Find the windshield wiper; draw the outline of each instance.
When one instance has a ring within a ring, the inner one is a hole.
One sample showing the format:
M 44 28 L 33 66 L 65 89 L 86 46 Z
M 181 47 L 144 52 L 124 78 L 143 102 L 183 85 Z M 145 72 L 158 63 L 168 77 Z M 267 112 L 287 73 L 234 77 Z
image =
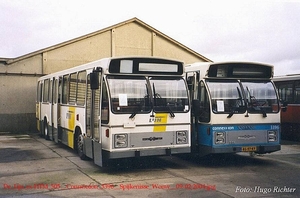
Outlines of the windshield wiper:
M 156 93 L 154 83 L 153 84 L 153 89 L 154 99 L 156 103 L 156 98 L 161 98 L 161 95 L 158 93 Z
M 172 110 L 170 106 L 169 105 L 168 103 L 167 106 L 169 110 L 170 115 L 173 119 L 175 116 L 175 115 Z
M 137 113 L 138 112 L 133 112 L 130 116 L 129 118 L 132 119 L 134 118 Z
M 266 112 L 264 108 L 260 108 L 261 112 L 263 115 L 263 117 L 267 117 L 267 116 Z
M 156 105 L 160 105 L 159 106 L 163 104 L 161 104 L 157 104 L 157 98 L 158 99 L 160 99 L 158 100 L 162 99 L 160 94 L 158 93 L 156 93 L 154 83 L 152 84 L 153 88 L 153 92 L 154 96 L 153 95 L 154 99 L 154 106 L 157 107 L 159 107 Z M 165 105 L 167 106 L 171 117 L 174 118 L 175 116 L 175 115 L 172 110 L 170 106 L 169 107 L 169 102 L 168 104 L 165 104 L 165 100 L 164 103 L 164 105 L 163 105 L 165 108 Z M 158 101 L 160 103 L 162 102 L 160 101 Z
M 153 88 L 153 92 L 154 96 L 153 94 L 154 100 L 154 106 L 156 106 L 156 95 L 155 86 L 153 82 L 152 86 Z
M 235 112 L 239 107 L 236 107 L 232 108 L 231 112 L 228 114 L 227 118 L 231 118 Z
M 246 89 L 249 95 L 250 99 L 250 103 L 253 104 L 254 102 L 252 101 L 256 101 L 256 100 L 255 96 L 252 96 L 248 87 L 247 85 Z
M 248 94 L 249 94 L 251 107 L 256 111 L 260 111 L 263 115 L 263 117 L 267 117 L 267 115 L 265 109 L 264 109 L 260 107 L 256 105 L 258 105 L 258 101 L 256 100 L 255 96 L 252 96 L 250 92 L 248 87 L 246 87 Z M 248 108 L 250 106 L 249 103 L 247 104 Z
M 237 89 L 239 97 L 236 99 L 236 106 L 231 109 L 231 111 L 227 117 L 227 118 L 231 118 L 237 109 L 238 109 L 242 106 L 239 106 L 242 105 L 243 105 L 242 95 L 240 90 L 238 86 Z M 238 103 L 237 105 L 237 101 L 239 101 L 242 103 L 240 105 Z
M 255 107 L 253 106 L 252 108 L 257 111 L 260 111 L 263 115 L 263 117 L 267 117 L 267 114 L 264 108 L 263 108 L 256 106 Z
M 228 114 L 227 118 L 230 118 L 234 115 L 232 114 L 236 114 L 234 113 L 242 106 L 237 105 L 239 106 L 232 107 L 231 112 Z M 240 98 L 235 99 L 238 100 L 240 100 Z

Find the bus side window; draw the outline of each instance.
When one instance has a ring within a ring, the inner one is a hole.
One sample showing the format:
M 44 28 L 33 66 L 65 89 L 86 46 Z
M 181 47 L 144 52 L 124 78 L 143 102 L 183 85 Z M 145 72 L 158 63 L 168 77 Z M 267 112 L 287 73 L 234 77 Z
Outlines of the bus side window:
M 68 95 L 69 79 L 69 75 L 65 75 L 63 76 L 62 89 L 62 104 L 67 104 L 68 100 Z
M 86 97 L 86 131 L 87 137 L 91 137 L 92 133 L 91 135 L 91 95 L 90 82 L 91 84 L 90 79 L 90 74 L 87 75 L 86 94 L 87 92 Z
M 83 106 L 85 105 L 86 85 L 86 80 L 87 82 L 86 75 L 86 71 L 82 71 L 78 73 L 77 86 L 77 105 Z
M 300 104 L 300 81 L 295 81 L 294 94 L 294 103 L 299 104 Z
M 70 73 L 69 84 L 68 96 L 69 96 L 68 100 L 69 104 L 75 104 L 76 100 L 76 96 L 77 84 L 77 73 L 73 73 L 71 75 Z
M 53 103 L 56 104 L 57 102 L 57 84 L 58 80 L 56 79 L 54 79 L 53 92 Z
M 41 81 L 38 82 L 37 91 L 37 96 L 36 101 L 38 102 L 42 102 L 42 89 L 43 91 L 42 86 L 43 88 Z
M 195 81 L 194 80 L 194 76 L 188 76 L 187 79 L 188 89 L 191 91 L 195 90 L 194 89 Z
M 59 77 L 58 88 L 58 103 L 60 104 L 62 100 L 62 77 Z
M 281 85 L 281 83 L 276 85 L 278 89 L 279 97 L 282 101 L 283 102 L 292 103 L 294 102 L 293 95 L 293 83 L 282 83 Z
M 109 101 L 107 87 L 104 80 L 103 79 L 102 88 L 102 98 L 101 115 L 101 120 L 103 124 L 108 124 L 109 120 Z
M 209 122 L 210 120 L 210 104 L 208 96 L 207 90 L 203 82 L 202 81 L 199 87 L 199 92 L 200 108 L 200 112 L 199 121 L 202 122 Z
M 53 103 L 53 88 L 54 84 L 53 81 L 54 83 L 53 79 L 50 79 L 49 88 L 48 92 L 49 91 L 48 95 L 50 96 L 48 96 L 50 104 L 51 103 Z
M 49 102 L 49 79 L 47 79 L 44 81 L 43 96 L 43 102 Z

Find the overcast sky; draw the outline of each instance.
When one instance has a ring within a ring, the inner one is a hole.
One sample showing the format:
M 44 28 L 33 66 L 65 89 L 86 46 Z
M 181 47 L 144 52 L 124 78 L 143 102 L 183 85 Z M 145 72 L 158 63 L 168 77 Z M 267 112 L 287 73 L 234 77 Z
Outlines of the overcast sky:
M 211 0 L 207 1 L 193 0 L 178 1 L 158 0 L 145 1 L 141 0 L 105 0 L 98 1 L 86 0 L 82 1 L 74 0 L 0 0 L 0 57 L 7 58 L 13 58 L 69 40 L 116 24 L 132 18 L 136 17 L 158 30 L 213 61 L 254 61 L 272 64 L 275 68 L 275 75 L 279 75 L 300 73 L 300 1 L 276 1 L 267 0 L 249 1 L 245 0 L 239 1 L 222 0 L 218 1 Z

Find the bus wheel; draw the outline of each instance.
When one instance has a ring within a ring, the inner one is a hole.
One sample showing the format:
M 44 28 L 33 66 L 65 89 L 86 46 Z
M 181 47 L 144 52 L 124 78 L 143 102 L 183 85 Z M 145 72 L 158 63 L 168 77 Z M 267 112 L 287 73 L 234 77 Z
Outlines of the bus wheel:
M 77 152 L 80 158 L 80 159 L 84 160 L 87 159 L 87 158 L 83 151 L 84 145 L 84 137 L 81 132 L 79 132 L 76 139 L 77 140 L 76 145 L 77 143 Z
M 39 129 L 40 133 L 41 134 L 39 134 L 42 139 L 44 136 L 44 121 L 41 121 L 40 124 L 40 131 Z
M 44 132 L 43 130 L 44 138 L 47 140 L 51 139 L 49 137 L 49 129 L 48 124 L 46 119 L 44 119 L 44 130 L 43 128 Z

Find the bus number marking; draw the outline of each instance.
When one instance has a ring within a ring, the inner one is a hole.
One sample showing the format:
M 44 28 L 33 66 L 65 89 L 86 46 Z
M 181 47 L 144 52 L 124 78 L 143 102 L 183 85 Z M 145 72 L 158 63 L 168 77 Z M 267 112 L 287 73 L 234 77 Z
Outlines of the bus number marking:
M 162 118 L 149 118 L 149 122 L 153 122 L 157 123 L 158 122 L 162 122 Z
M 273 129 L 279 130 L 279 125 L 271 125 L 271 129 L 272 129 L 275 130 Z

